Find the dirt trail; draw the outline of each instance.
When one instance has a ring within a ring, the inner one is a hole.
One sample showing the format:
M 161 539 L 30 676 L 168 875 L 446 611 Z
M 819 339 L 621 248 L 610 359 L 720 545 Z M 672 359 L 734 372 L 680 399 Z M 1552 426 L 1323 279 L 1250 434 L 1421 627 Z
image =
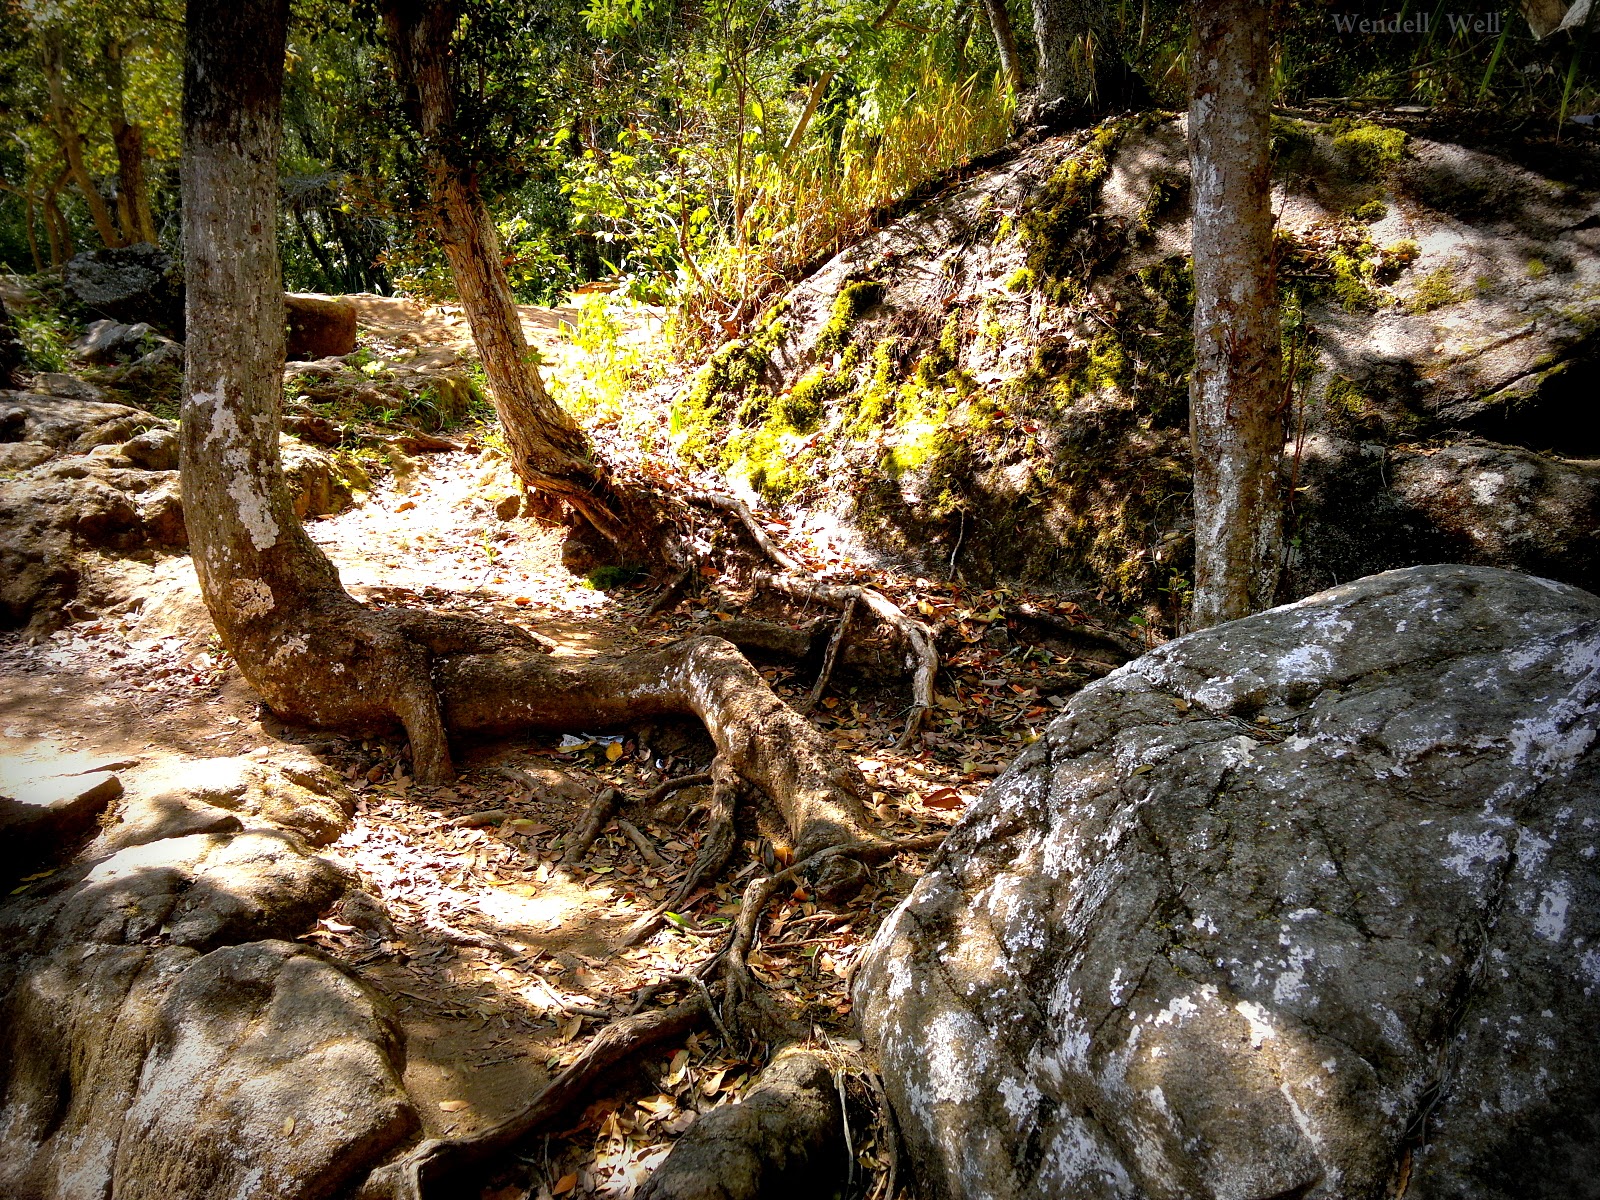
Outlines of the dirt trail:
M 697 729 L 666 726 L 458 746 L 459 780 L 445 788 L 415 786 L 399 739 L 357 740 L 287 728 L 259 708 L 213 637 L 184 556 L 126 566 L 144 593 L 144 608 L 72 626 L 35 646 L 12 634 L 0 640 L 0 758 L 49 743 L 59 752 L 135 763 L 130 778 L 181 758 L 233 755 L 298 743 L 336 768 L 360 795 L 353 826 L 324 852 L 356 871 L 370 896 L 330 914 L 305 938 L 345 961 L 392 998 L 408 1038 L 406 1085 L 422 1108 L 427 1135 L 468 1133 L 517 1110 L 640 987 L 686 968 L 707 954 L 751 874 L 785 854 L 781 825 L 757 819 L 739 829 L 742 843 L 724 880 L 696 895 L 659 934 L 634 949 L 618 949 L 621 931 L 673 891 L 691 866 L 700 835 L 698 817 L 633 812 L 648 860 L 631 832 L 612 824 L 570 876 L 557 867 L 561 843 L 600 788 L 615 787 L 636 801 L 666 777 L 706 768 L 712 747 Z M 642 589 L 596 590 L 561 566 L 559 531 L 495 514 L 516 486 L 504 459 L 484 449 L 417 456 L 340 515 L 308 524 L 360 600 L 475 611 L 533 629 L 559 654 L 613 653 L 711 630 L 738 613 L 795 618 L 722 578 L 670 617 L 644 617 L 651 595 Z M 1020 672 L 1046 669 L 1054 656 L 1006 640 L 1002 593 L 967 594 L 919 580 L 901 582 L 900 600 L 953 631 L 938 722 L 908 755 L 891 749 L 905 703 L 904 686 L 838 683 L 812 718 L 863 769 L 884 826 L 907 836 L 948 826 L 1054 709 Z M 617 1091 L 496 1181 L 495 1200 L 529 1195 L 626 1196 L 700 1109 L 734 1098 L 756 1065 L 708 1032 L 639 1063 L 617 1079 Z M 847 909 L 821 910 L 801 888 L 786 896 L 768 922 L 751 966 L 799 1015 L 840 1037 L 850 1032 L 846 974 L 860 944 L 921 871 L 910 855 L 885 867 Z M 372 296 L 356 296 L 365 341 L 448 357 L 468 352 L 465 324 L 449 309 Z M 555 372 L 575 370 L 573 350 L 555 330 L 563 310 L 525 309 L 525 324 Z M 766 668 L 779 694 L 799 702 L 812 681 Z

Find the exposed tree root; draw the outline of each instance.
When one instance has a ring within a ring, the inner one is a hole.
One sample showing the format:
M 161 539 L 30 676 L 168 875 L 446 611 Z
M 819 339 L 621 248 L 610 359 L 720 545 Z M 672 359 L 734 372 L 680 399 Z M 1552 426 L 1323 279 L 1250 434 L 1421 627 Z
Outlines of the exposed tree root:
M 647 1009 L 622 1018 L 601 1029 L 572 1064 L 536 1096 L 527 1107 L 493 1127 L 463 1138 L 425 1140 L 400 1160 L 371 1173 L 358 1195 L 358 1200 L 425 1200 L 434 1185 L 440 1185 L 510 1149 L 531 1133 L 557 1120 L 615 1065 L 630 1058 L 649 1045 L 687 1033 L 707 1018 L 707 1003 L 697 989 L 672 1007 Z
M 747 533 L 768 559 L 785 571 L 799 573 L 805 571 L 805 567 L 775 543 L 762 526 L 749 506 L 733 495 L 707 491 L 689 492 L 689 500 L 729 513 L 736 518 Z
M 909 745 L 919 731 L 923 720 L 934 704 L 934 682 L 938 667 L 938 657 L 932 632 L 925 624 L 910 617 L 879 591 L 869 587 L 827 583 L 797 576 L 759 573 L 756 578 L 758 583 L 794 597 L 844 607 L 852 602 L 864 603 L 882 621 L 898 633 L 906 645 L 907 666 L 912 675 L 912 706 L 905 729 L 896 744 L 902 749 Z

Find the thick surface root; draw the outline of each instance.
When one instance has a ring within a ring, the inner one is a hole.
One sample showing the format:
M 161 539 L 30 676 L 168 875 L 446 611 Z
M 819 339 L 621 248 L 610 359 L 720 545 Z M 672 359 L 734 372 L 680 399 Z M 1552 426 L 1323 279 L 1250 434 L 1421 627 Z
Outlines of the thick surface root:
M 557 731 L 623 725 L 662 715 L 687 714 L 700 718 L 715 743 L 718 756 L 745 783 L 760 789 L 772 800 L 794 838 L 794 853 L 801 858 L 827 846 L 867 844 L 875 840 L 861 797 L 865 789 L 857 771 L 813 726 L 776 696 L 752 665 L 728 641 L 705 635 L 615 659 L 578 660 L 531 654 L 461 655 L 441 662 L 435 672 L 444 723 L 452 732 L 504 734 L 529 730 Z

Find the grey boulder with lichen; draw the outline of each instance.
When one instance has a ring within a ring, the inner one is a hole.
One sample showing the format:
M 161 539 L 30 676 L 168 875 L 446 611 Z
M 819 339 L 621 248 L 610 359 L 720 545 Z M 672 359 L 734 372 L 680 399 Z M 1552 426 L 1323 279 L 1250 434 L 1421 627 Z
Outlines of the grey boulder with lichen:
M 913 892 L 873 939 L 855 979 L 855 1002 L 926 1193 L 937 1197 L 1412 1197 L 1600 1196 L 1600 752 L 1600 599 L 1571 587 L 1489 568 L 1427 565 L 1365 578 L 1282 608 L 1172 641 L 1081 692 L 963 820 Z

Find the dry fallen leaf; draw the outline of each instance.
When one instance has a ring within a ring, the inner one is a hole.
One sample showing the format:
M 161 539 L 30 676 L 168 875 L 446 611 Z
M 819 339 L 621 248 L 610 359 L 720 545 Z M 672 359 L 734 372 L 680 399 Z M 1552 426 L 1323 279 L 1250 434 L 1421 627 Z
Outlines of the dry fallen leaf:
M 285 1118 L 282 1127 L 282 1132 L 284 1136 L 292 1135 L 296 1126 L 296 1118 L 292 1115 Z
M 438 1107 L 443 1111 L 448 1112 L 454 1112 L 462 1110 L 468 1107 L 468 1102 L 460 1099 L 443 1100 L 438 1103 Z
M 576 1188 L 578 1181 L 578 1172 L 569 1172 L 558 1181 L 553 1190 L 553 1195 L 562 1195 L 572 1191 Z

